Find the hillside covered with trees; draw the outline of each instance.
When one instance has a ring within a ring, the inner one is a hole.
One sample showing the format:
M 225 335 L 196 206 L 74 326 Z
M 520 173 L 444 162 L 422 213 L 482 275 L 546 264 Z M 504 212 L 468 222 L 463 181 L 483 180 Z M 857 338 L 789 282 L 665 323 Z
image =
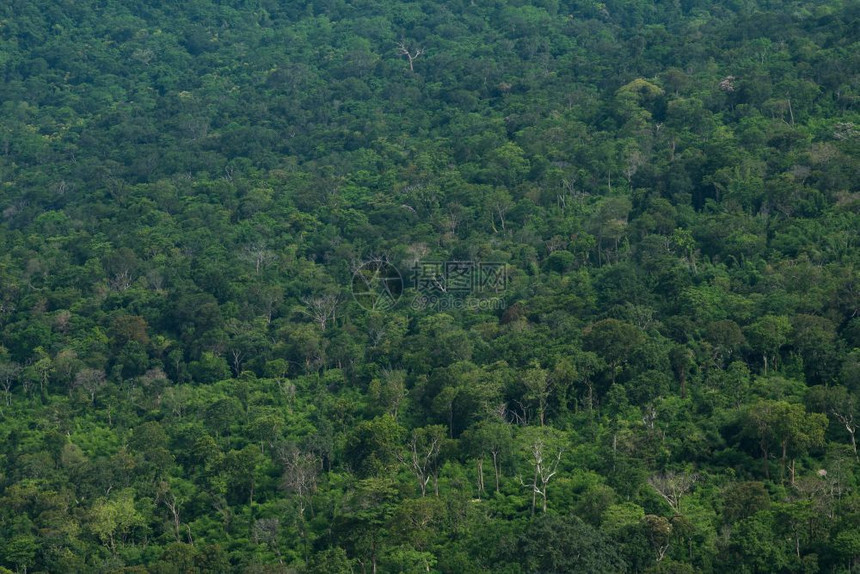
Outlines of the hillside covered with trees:
M 0 15 L 0 572 L 253 573 L 860 573 L 860 240 L 860 4 L 851 0 L 449 0 L 191 0 L 5 0 Z

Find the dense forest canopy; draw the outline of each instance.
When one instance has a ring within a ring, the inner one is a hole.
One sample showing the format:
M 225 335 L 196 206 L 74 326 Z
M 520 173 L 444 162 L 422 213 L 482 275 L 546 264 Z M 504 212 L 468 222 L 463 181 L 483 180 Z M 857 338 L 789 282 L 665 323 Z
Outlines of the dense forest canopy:
M 257 573 L 860 572 L 860 480 L 856 439 L 860 416 L 860 3 L 849 0 L 539 0 L 405 1 L 147 0 L 5 0 L 0 15 L 0 572 Z

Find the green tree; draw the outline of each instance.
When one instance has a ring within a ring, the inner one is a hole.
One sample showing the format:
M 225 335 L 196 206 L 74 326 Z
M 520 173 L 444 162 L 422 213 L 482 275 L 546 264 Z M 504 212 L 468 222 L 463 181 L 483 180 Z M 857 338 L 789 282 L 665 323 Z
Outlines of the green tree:
M 405 432 L 402 426 L 390 415 L 383 415 L 368 421 L 361 421 L 346 439 L 345 456 L 347 462 L 358 475 L 363 477 L 384 476 L 391 472 L 398 459 Z
M 763 460 L 765 475 L 769 477 L 769 454 L 774 446 L 781 451 L 781 476 L 783 476 L 788 461 L 791 483 L 794 484 L 795 476 L 795 458 L 812 448 L 823 444 L 825 431 L 828 421 L 826 415 L 818 413 L 807 413 L 803 405 L 790 403 L 783 401 L 762 401 L 750 407 L 744 416 L 744 431 L 757 439 Z
M 628 323 L 614 319 L 605 319 L 591 325 L 584 330 L 583 336 L 584 348 L 589 351 L 593 351 L 606 361 L 612 385 L 615 383 L 617 374 L 630 359 L 637 347 L 644 343 L 645 337 L 639 329 Z
M 561 516 L 554 514 L 541 514 L 532 521 L 520 537 L 518 546 L 520 550 L 519 560 L 527 572 L 583 572 L 606 573 L 622 571 L 626 566 L 615 545 L 600 531 L 582 521 L 574 515 Z
M 118 545 L 125 544 L 137 529 L 141 529 L 145 524 L 145 517 L 136 509 L 134 491 L 130 489 L 125 489 L 110 498 L 101 498 L 92 506 L 89 525 L 91 530 L 100 540 L 106 546 L 114 553 L 118 551 Z
M 780 349 L 787 344 L 791 330 L 791 324 L 789 318 L 785 316 L 767 315 L 758 320 L 745 329 L 746 337 L 754 351 L 761 354 L 763 365 L 763 374 L 767 376 L 769 364 L 774 368 L 778 370 Z

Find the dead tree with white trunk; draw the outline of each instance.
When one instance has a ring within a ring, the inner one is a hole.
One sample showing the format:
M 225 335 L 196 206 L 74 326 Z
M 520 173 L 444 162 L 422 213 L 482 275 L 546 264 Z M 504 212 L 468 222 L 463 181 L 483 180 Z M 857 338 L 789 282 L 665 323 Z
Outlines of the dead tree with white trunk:
M 325 331 L 329 321 L 334 321 L 336 318 L 336 312 L 341 302 L 339 295 L 328 294 L 324 295 L 309 297 L 305 297 L 301 300 L 304 305 L 303 312 L 308 316 L 319 326 L 321 331 Z
M 425 50 L 423 48 L 419 48 L 412 50 L 407 46 L 405 40 L 401 40 L 398 44 L 398 51 L 401 56 L 405 56 L 407 59 L 410 67 L 410 71 L 414 73 L 414 61 L 423 54 Z
M 681 498 L 689 492 L 698 479 L 698 474 L 681 472 L 679 473 L 671 472 L 655 475 L 648 479 L 649 484 L 669 505 L 677 516 L 681 514 Z
M 400 459 L 410 467 L 418 482 L 422 497 L 426 496 L 427 487 L 430 481 L 434 481 L 434 492 L 438 497 L 438 474 L 441 450 L 445 441 L 446 431 L 445 427 L 441 425 L 434 425 L 426 427 L 415 429 L 412 434 L 407 446 L 408 450 L 407 457 Z
M 533 516 L 537 505 L 538 496 L 541 498 L 543 512 L 547 512 L 547 503 L 548 483 L 556 476 L 565 450 L 563 437 L 547 432 L 545 427 L 532 434 L 527 440 L 526 445 L 530 455 L 530 462 L 533 469 L 533 478 L 530 485 L 518 476 L 521 485 L 531 489 L 532 493 L 532 505 L 531 512 Z
M 306 510 L 310 507 L 312 514 L 313 510 L 311 504 L 312 498 L 317 486 L 317 480 L 322 469 L 322 461 L 316 454 L 304 451 L 293 445 L 285 445 L 280 448 L 278 455 L 283 468 L 281 487 L 286 491 L 294 494 L 299 518 L 303 519 Z

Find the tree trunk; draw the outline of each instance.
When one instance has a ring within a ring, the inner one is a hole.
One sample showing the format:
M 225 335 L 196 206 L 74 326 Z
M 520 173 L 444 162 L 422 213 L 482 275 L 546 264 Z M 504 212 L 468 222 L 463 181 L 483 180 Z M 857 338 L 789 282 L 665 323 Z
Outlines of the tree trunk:
M 784 477 L 786 465 L 787 455 L 787 441 L 782 441 L 782 451 L 780 468 L 780 479 L 784 484 Z
M 858 456 L 857 447 L 855 434 L 856 430 L 856 429 L 851 428 L 850 430 L 849 428 L 850 439 L 854 455 L 855 455 L 855 460 Z
M 588 409 L 590 413 L 593 409 L 593 405 L 594 399 L 593 392 L 594 390 L 593 385 L 590 380 L 586 380 L 586 384 L 588 391 Z

